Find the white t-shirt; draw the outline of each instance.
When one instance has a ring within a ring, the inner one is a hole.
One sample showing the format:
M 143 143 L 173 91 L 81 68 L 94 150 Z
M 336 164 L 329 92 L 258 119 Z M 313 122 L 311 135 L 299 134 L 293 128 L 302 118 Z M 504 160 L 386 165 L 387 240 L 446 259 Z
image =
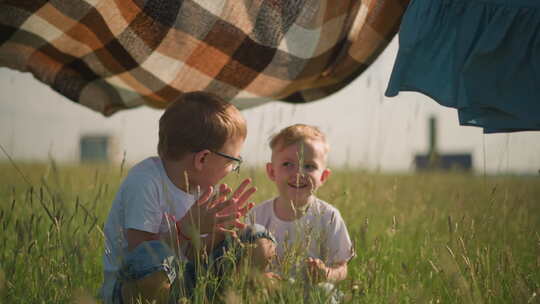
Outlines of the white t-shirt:
M 194 196 L 185 192 L 174 185 L 167 175 L 160 157 L 150 157 L 135 165 L 129 172 L 119 189 L 114 200 L 104 227 L 105 239 L 105 252 L 103 260 L 104 266 L 104 282 L 102 290 L 102 296 L 107 304 L 110 300 L 116 278 L 116 273 L 121 265 L 123 257 L 128 253 L 127 249 L 128 245 L 126 238 L 126 229 L 134 229 L 152 233 L 165 234 L 169 232 L 169 226 L 172 222 L 164 214 L 173 215 L 178 221 L 185 215 L 194 202 Z
M 293 221 L 283 221 L 276 216 L 274 210 L 274 205 L 275 199 L 268 200 L 254 207 L 248 215 L 247 220 L 250 223 L 255 223 L 260 224 L 267 228 L 274 236 L 277 242 L 276 250 L 278 258 L 282 259 L 286 255 L 295 253 L 305 257 L 320 258 L 326 265 L 330 265 L 340 262 L 349 261 L 354 255 L 354 250 L 345 224 L 338 210 L 329 204 L 317 198 L 311 204 L 303 217 Z

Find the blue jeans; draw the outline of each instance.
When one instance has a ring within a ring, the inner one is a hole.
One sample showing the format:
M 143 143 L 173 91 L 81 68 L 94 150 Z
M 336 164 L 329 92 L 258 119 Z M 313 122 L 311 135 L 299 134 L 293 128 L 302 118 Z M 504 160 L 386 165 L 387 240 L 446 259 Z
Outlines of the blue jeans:
M 181 295 L 187 297 L 191 297 L 197 282 L 197 273 L 201 270 L 207 270 L 217 277 L 223 277 L 224 273 L 241 259 L 244 252 L 240 246 L 235 246 L 235 242 L 228 236 L 226 239 L 219 243 L 209 255 L 207 262 L 196 263 L 192 261 L 181 263 L 171 248 L 163 242 L 158 240 L 145 242 L 138 246 L 126 256 L 124 261 L 118 273 L 118 277 L 113 290 L 113 303 L 118 304 L 123 304 L 121 293 L 123 283 L 127 281 L 135 281 L 162 270 L 167 276 L 171 285 L 171 289 L 169 303 L 177 303 Z M 241 232 L 239 239 L 241 243 L 252 243 L 259 239 L 264 238 L 271 240 L 275 243 L 274 237 L 261 225 L 255 224 L 248 227 Z M 183 277 L 178 277 L 179 272 L 183 274 Z M 207 291 L 208 296 L 213 296 L 208 293 L 213 291 Z

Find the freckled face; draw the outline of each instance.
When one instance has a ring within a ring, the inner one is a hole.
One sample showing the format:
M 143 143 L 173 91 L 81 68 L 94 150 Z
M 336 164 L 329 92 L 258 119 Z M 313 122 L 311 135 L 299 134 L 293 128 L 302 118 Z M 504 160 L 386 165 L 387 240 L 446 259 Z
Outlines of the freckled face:
M 326 180 L 330 172 L 326 167 L 326 153 L 324 144 L 319 141 L 308 140 L 284 147 L 279 147 L 275 148 L 272 154 L 272 162 L 267 164 L 267 173 L 270 179 L 276 183 L 281 198 L 299 205 L 306 203 L 308 199 Z

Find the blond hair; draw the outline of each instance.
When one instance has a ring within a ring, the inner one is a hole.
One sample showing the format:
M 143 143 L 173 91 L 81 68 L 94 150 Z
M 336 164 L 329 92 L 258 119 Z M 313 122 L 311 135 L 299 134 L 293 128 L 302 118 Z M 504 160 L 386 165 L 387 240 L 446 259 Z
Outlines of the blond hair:
M 206 149 L 214 151 L 220 150 L 229 138 L 246 138 L 247 132 L 246 122 L 238 109 L 216 95 L 204 92 L 190 92 L 182 95 L 168 106 L 159 121 L 159 140 L 157 149 L 160 157 L 169 160 L 178 160 L 190 152 L 197 152 Z
M 278 133 L 270 137 L 269 146 L 273 151 L 277 149 L 282 149 L 291 145 L 297 143 L 308 140 L 319 141 L 323 143 L 325 148 L 325 154 L 328 153 L 329 147 L 325 136 L 318 127 L 304 124 L 294 124 L 283 129 Z

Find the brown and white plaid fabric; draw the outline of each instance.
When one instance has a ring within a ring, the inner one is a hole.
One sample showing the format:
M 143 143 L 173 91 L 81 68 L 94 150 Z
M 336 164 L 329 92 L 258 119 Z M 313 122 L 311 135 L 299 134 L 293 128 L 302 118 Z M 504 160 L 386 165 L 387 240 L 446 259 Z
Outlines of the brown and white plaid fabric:
M 298 103 L 316 100 L 329 95 L 344 87 L 363 72 L 387 45 L 398 30 L 400 21 L 409 0 L 145 0 L 0 0 L 0 65 L 21 71 L 30 72 L 38 79 L 70 99 L 108 116 L 119 110 L 144 104 L 161 108 L 184 92 L 199 90 L 210 91 L 232 101 L 241 108 L 253 106 L 268 100 L 279 100 Z

